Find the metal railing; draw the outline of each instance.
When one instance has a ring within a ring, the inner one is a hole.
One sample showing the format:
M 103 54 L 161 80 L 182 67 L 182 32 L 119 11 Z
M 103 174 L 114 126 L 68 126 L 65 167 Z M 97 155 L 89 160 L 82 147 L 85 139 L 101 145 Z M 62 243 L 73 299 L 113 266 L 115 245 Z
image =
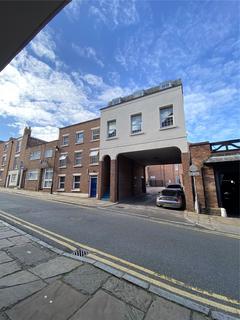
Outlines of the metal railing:
M 233 151 L 240 150 L 240 139 L 236 139 L 234 140 L 222 141 L 218 142 L 210 143 L 211 152 L 215 153 L 216 152 L 220 152 Z

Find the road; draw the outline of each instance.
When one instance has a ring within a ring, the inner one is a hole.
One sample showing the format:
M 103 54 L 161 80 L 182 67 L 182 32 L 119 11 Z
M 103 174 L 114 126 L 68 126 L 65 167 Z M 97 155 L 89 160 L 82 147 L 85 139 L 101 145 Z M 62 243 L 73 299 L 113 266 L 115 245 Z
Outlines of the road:
M 235 300 L 239 298 L 239 240 L 212 232 L 206 232 L 196 227 L 171 223 L 157 222 L 130 214 L 119 214 L 107 208 L 87 208 L 36 199 L 20 195 L 0 193 L 0 209 L 15 216 L 74 240 L 85 244 L 159 273 L 181 281 L 188 285 L 219 294 Z

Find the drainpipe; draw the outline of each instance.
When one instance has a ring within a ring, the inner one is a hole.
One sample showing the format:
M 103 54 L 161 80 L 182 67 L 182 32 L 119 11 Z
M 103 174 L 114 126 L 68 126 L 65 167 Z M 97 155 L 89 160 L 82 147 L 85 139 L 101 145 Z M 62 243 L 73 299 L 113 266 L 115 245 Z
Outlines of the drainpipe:
M 6 170 L 7 168 L 7 173 L 5 183 L 5 187 L 7 187 L 8 177 L 8 173 L 11 159 L 12 153 L 13 144 L 13 140 L 11 140 L 10 149 L 9 160 L 7 166 Z
M 206 190 L 204 176 L 204 167 L 201 167 L 201 174 L 203 186 L 204 196 L 204 200 L 206 213 L 208 213 L 208 206 L 206 196 Z

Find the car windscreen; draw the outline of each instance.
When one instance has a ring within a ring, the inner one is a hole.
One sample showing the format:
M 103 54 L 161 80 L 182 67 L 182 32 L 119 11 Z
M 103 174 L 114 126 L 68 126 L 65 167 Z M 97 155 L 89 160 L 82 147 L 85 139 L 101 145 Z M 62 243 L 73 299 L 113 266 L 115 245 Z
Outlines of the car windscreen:
M 175 184 L 177 185 L 172 184 L 170 185 L 168 185 L 167 188 L 169 188 L 176 189 L 181 188 L 181 185 Z
M 165 189 L 161 191 L 161 194 L 165 196 L 173 196 L 175 197 L 179 195 L 179 194 L 178 190 L 166 189 Z

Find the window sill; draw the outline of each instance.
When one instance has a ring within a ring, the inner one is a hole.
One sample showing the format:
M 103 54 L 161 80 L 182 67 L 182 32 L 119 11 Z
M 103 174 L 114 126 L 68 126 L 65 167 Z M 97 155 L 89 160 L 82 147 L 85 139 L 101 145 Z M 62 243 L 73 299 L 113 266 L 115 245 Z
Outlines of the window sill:
M 159 131 L 170 129 L 176 128 L 178 126 L 174 125 L 173 126 L 169 126 L 165 127 L 159 129 Z
M 63 166 L 59 167 L 59 169 L 66 169 L 68 167 L 66 166 Z
M 57 191 L 61 192 L 65 191 L 65 189 L 57 189 Z
M 84 165 L 79 164 L 81 165 L 75 165 L 72 167 L 77 168 L 82 167 Z
M 100 139 L 95 139 L 93 140 L 89 141 L 92 142 L 100 141 Z
M 145 132 L 141 132 L 143 131 L 135 133 L 130 133 L 130 136 L 135 136 L 145 134 Z
M 98 163 L 91 163 L 93 164 L 89 164 L 89 166 L 98 166 L 100 164 Z
M 79 145 L 84 144 L 84 142 L 76 142 L 75 145 Z
M 80 192 L 81 191 L 80 188 L 78 189 L 71 189 L 71 192 Z
M 116 137 L 107 137 L 106 140 L 113 140 L 118 139 L 117 135 Z
M 51 187 L 42 187 L 42 189 L 51 189 Z
M 66 145 L 60 145 L 60 147 L 68 147 L 70 145 L 68 144 Z

